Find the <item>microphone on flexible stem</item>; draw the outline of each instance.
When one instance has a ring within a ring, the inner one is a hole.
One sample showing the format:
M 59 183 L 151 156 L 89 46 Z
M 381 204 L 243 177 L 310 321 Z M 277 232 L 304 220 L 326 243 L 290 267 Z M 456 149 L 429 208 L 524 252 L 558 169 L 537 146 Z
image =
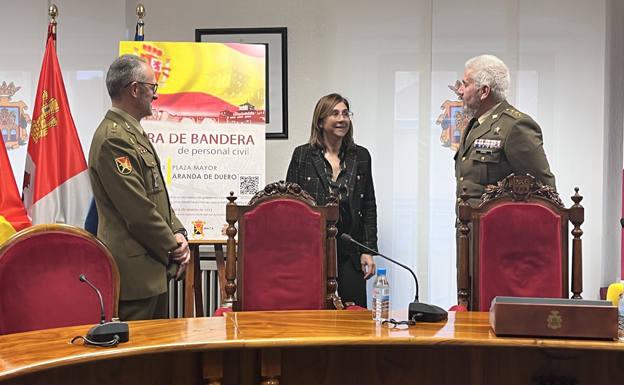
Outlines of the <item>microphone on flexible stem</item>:
M 101 314 L 100 324 L 104 324 L 106 323 L 104 307 L 103 299 L 100 291 L 88 280 L 84 274 L 82 274 L 78 277 L 80 281 L 88 284 L 95 291 L 98 296 L 100 302 Z
M 121 342 L 127 342 L 129 339 L 129 331 L 128 324 L 124 322 L 114 321 L 106 322 L 103 298 L 99 289 L 88 280 L 84 274 L 80 274 L 79 280 L 89 285 L 98 295 L 100 303 L 101 316 L 100 323 L 89 330 L 87 334 L 86 341 L 95 345 L 102 344 L 102 346 L 109 346 L 106 344 Z
M 410 320 L 422 322 L 436 322 L 446 320 L 448 316 L 448 313 L 440 307 L 419 302 L 419 287 L 417 278 L 414 272 L 409 267 L 382 254 L 372 249 L 353 239 L 349 234 L 343 233 L 340 238 L 345 241 L 352 243 L 375 255 L 377 255 L 409 271 L 414 279 L 416 289 L 414 302 L 410 303 L 408 309 L 408 319 Z

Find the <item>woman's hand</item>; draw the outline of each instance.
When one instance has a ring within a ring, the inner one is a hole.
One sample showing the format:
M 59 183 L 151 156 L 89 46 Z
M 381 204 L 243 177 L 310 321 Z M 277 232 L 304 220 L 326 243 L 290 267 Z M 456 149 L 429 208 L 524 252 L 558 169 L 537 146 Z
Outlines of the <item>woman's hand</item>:
M 376 266 L 373 259 L 372 255 L 368 254 L 361 254 L 360 260 L 362 272 L 364 273 L 364 279 L 367 280 L 374 276 L 376 272 Z

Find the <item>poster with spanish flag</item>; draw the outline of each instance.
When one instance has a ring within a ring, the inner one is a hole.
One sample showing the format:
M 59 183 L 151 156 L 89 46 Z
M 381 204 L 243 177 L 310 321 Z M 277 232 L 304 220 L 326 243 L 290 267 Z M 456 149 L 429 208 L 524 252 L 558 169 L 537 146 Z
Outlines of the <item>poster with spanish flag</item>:
M 237 203 L 244 204 L 265 184 L 265 144 L 266 54 L 265 45 L 210 43 L 126 41 L 120 43 L 120 54 L 134 54 L 145 59 L 153 67 L 158 83 L 158 99 L 152 103 L 153 116 L 142 121 L 142 125 L 159 155 L 172 206 L 189 233 L 189 239 L 206 240 L 225 239 L 225 207 L 230 190 L 238 197 Z

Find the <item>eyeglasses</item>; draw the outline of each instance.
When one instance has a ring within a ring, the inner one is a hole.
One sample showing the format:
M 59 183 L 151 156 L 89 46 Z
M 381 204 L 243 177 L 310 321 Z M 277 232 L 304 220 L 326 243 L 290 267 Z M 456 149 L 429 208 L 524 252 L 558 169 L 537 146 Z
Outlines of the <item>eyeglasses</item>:
M 153 94 L 156 94 L 158 88 L 158 84 L 157 83 L 153 83 L 138 81 L 131 81 L 124 87 L 127 87 L 131 85 L 132 83 L 136 83 L 145 85 L 152 90 Z
M 343 119 L 349 120 L 354 116 L 353 112 L 349 111 L 345 111 L 341 112 L 337 110 L 334 110 L 326 116 L 330 117 L 334 117 L 332 118 L 337 119 L 340 117 L 345 118 Z
M 398 328 L 398 326 L 403 325 L 412 326 L 416 324 L 416 320 L 412 320 L 398 321 L 393 318 L 389 318 L 391 319 L 383 320 L 381 323 L 382 326 L 385 326 L 392 329 Z

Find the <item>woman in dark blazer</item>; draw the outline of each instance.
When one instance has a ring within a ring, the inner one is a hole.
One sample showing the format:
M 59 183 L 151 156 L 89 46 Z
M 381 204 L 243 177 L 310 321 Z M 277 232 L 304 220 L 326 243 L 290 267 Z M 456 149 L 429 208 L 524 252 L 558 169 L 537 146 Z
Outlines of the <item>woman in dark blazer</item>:
M 294 150 L 287 174 L 287 181 L 297 183 L 314 198 L 318 205 L 324 205 L 332 191 L 339 199 L 340 218 L 337 224 L 338 232 L 337 240 L 338 272 L 338 293 L 344 302 L 355 302 L 358 306 L 366 307 L 366 280 L 375 274 L 375 265 L 372 256 L 354 245 L 339 238 L 342 233 L 350 234 L 354 239 L 377 251 L 377 222 L 376 203 L 371 170 L 371 158 L 367 149 L 354 143 L 352 118 L 353 114 L 349 109 L 349 102 L 339 94 L 331 94 L 323 97 L 317 102 L 314 112 L 309 143 L 299 146 Z

